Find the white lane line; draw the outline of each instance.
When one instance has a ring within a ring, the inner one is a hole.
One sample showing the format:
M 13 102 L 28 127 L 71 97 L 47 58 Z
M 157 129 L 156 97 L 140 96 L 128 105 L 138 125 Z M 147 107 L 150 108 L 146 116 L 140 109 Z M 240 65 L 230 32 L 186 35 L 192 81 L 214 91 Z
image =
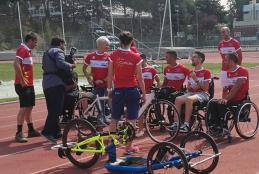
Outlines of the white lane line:
M 1 126 L 0 128 L 4 128 L 13 126 L 17 126 L 17 124 L 11 124 L 13 125 L 9 125 Z M 36 120 L 33 120 L 33 122 L 43 121 L 41 120 L 46 120 L 46 118 L 42 119 Z
M 17 117 L 18 112 L 16 115 L 7 116 L 1 117 L 0 118 L 1 119 L 3 119 L 13 117 Z M 37 113 L 48 111 L 46 109 L 45 110 L 32 112 L 32 118 L 34 114 Z
M 14 155 L 26 152 L 34 150 L 45 147 L 49 146 L 51 145 L 44 145 L 46 146 L 41 146 L 34 148 L 29 149 L 21 151 L 20 151 L 13 153 L 1 156 L 0 155 L 0 159 L 6 157 L 13 155 Z

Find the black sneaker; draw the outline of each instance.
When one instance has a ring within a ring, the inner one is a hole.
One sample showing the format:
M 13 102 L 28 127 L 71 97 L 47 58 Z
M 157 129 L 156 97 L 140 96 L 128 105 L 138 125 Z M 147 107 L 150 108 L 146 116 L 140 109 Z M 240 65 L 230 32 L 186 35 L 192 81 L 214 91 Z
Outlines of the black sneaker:
M 190 128 L 185 124 L 181 125 L 179 132 L 183 133 L 187 133 L 190 132 Z
M 41 135 L 39 131 L 37 130 L 35 130 L 31 132 L 29 131 L 28 130 L 28 135 L 29 139 L 31 137 L 40 137 Z
M 60 135 L 54 136 L 53 135 L 54 140 L 57 140 L 55 141 L 62 139 L 63 137 L 63 135 L 61 133 Z
M 41 133 L 41 136 L 53 144 L 57 144 L 56 140 L 51 136 L 45 135 Z
M 213 136 L 218 138 L 223 137 L 224 133 L 223 128 L 218 126 L 217 128 L 216 126 L 215 133 L 214 132 Z

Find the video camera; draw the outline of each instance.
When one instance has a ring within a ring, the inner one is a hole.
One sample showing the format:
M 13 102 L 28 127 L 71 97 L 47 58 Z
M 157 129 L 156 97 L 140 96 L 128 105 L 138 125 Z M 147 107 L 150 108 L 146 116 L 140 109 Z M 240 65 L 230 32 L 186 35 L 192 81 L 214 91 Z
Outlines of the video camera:
M 71 64 L 73 64 L 73 55 L 76 53 L 77 49 L 78 48 L 72 47 L 70 51 L 70 54 L 65 56 L 65 61 Z

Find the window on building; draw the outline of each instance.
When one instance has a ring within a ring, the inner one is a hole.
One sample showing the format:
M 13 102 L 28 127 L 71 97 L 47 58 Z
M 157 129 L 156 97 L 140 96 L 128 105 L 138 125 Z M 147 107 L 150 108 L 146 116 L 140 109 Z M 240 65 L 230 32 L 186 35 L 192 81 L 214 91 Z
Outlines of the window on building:
M 43 14 L 44 13 L 42 8 L 41 10 L 40 8 L 40 14 Z

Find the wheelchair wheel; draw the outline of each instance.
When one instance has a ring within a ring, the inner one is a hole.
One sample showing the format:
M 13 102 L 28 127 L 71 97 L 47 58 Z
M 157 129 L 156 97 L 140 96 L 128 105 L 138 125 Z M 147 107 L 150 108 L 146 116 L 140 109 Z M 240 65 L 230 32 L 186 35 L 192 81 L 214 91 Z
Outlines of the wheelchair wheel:
M 186 155 L 190 154 L 188 153 L 200 152 L 201 154 L 196 157 L 192 158 L 188 161 L 191 163 L 189 167 L 190 171 L 194 173 L 202 174 L 206 174 L 212 172 L 216 167 L 218 163 L 219 157 L 220 156 L 217 156 L 202 163 L 192 167 L 192 163 L 197 163 L 208 158 L 210 156 L 208 155 L 213 155 L 218 154 L 218 149 L 216 144 L 214 140 L 207 134 L 203 132 L 198 131 L 194 131 L 189 133 L 183 138 L 183 139 L 180 146 Z
M 74 108 L 73 115 L 73 119 L 77 119 L 86 117 L 89 115 L 87 114 L 91 114 L 89 112 L 85 112 L 86 109 L 88 104 L 89 105 L 91 103 L 92 99 L 88 97 L 81 97 L 76 103 Z
M 169 129 L 173 122 L 177 122 L 180 126 L 180 119 L 179 114 L 177 110 L 173 104 L 171 102 L 164 100 L 160 99 L 162 100 L 159 100 L 153 104 L 149 105 L 145 114 L 145 125 L 146 131 L 149 137 L 154 141 L 158 143 L 161 142 L 169 142 L 173 140 L 176 136 L 179 131 L 179 126 L 175 129 L 176 130 L 171 130 Z
M 207 131 L 209 134 L 213 134 L 214 132 L 213 133 L 214 124 L 212 120 L 211 114 L 209 110 L 209 106 L 210 102 L 211 102 L 217 99 L 211 99 L 207 104 L 206 108 L 205 117 L 205 123 Z
M 259 115 L 257 106 L 252 102 L 247 102 L 249 101 L 242 103 L 237 109 L 235 113 L 235 127 L 237 132 L 239 136 L 245 139 L 247 139 L 251 138 L 257 133 L 258 127 Z
M 175 174 L 179 173 L 180 174 L 188 174 L 189 172 L 189 167 L 187 159 L 186 159 L 184 154 L 177 146 L 172 143 L 166 142 L 161 142 L 152 147 L 148 154 L 147 161 L 147 165 L 148 173 L 151 174 L 162 173 Z
M 71 151 L 71 148 L 75 147 L 76 143 L 81 142 L 92 137 L 96 135 L 96 131 L 94 128 L 88 121 L 80 119 L 75 119 L 70 122 L 65 128 L 63 134 L 63 146 L 68 148 L 66 150 L 66 155 L 70 162 L 76 166 L 80 168 L 89 168 L 93 166 L 98 160 L 99 156 L 97 153 L 87 152 L 77 152 Z M 96 141 L 97 142 L 89 143 L 90 144 L 80 146 L 81 149 L 84 149 L 88 147 L 91 147 L 98 150 L 101 148 L 99 143 Z

